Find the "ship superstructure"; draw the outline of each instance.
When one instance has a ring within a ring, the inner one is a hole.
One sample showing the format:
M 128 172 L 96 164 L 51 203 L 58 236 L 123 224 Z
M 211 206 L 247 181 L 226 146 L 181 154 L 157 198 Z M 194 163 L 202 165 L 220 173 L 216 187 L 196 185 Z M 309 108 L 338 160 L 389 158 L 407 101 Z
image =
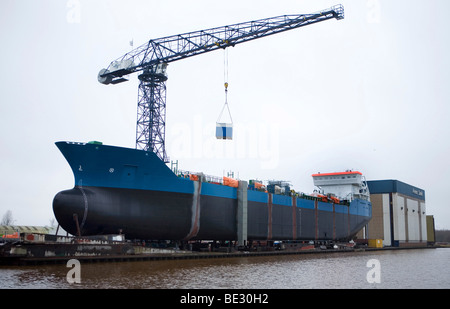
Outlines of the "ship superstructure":
M 336 197 L 341 200 L 346 200 L 350 202 L 356 198 L 370 201 L 370 195 L 366 180 L 362 173 L 358 171 L 348 170 L 344 172 L 322 173 L 313 174 L 314 185 L 319 188 L 319 194 L 326 195 L 332 197 Z

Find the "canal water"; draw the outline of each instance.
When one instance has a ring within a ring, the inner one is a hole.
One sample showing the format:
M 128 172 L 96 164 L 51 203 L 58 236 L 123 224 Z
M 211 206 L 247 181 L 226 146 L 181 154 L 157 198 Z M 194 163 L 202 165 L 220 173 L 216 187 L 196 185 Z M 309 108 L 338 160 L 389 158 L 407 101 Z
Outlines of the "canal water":
M 65 264 L 30 266 L 0 266 L 0 283 L 2 289 L 129 289 L 249 289 L 352 289 L 450 289 L 450 249 L 439 248 L 437 249 L 417 249 L 374 251 L 343 253 L 329 253 L 274 256 L 186 260 L 174 260 L 103 263 L 87 263 L 69 267 Z M 79 277 L 80 283 L 68 283 Z

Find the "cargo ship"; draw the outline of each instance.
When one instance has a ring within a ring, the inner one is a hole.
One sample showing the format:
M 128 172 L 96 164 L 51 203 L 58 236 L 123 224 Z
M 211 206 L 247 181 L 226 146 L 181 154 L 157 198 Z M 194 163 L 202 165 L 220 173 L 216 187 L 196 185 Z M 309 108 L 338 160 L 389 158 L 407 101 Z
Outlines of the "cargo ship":
M 69 164 L 74 174 L 75 184 L 73 188 L 57 193 L 53 201 L 53 211 L 60 226 L 71 234 L 83 236 L 122 233 L 129 239 L 186 241 L 191 240 L 238 240 L 238 230 L 244 226 L 246 240 L 349 240 L 368 223 L 372 215 L 372 211 L 368 189 L 363 174 L 357 171 L 349 171 L 337 173 L 320 173 L 312 175 L 317 191 L 310 194 L 298 193 L 291 189 L 289 183 L 281 181 L 271 181 L 266 184 L 255 180 L 243 181 L 225 177 L 213 177 L 198 173 L 174 171 L 153 152 L 121 147 L 104 145 L 100 142 L 79 143 L 62 141 L 55 143 Z

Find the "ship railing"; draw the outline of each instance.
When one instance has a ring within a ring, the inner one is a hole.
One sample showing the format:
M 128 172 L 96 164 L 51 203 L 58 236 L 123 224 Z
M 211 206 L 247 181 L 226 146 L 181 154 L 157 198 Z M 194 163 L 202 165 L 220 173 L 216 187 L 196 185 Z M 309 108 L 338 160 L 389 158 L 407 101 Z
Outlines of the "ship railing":
M 296 196 L 300 198 L 315 201 L 319 201 L 323 202 L 336 204 L 345 206 L 349 206 L 350 202 L 350 200 L 348 200 L 348 197 L 341 199 L 343 198 L 338 198 L 330 194 L 326 195 L 320 194 L 308 194 L 301 192 L 295 192 L 295 196 Z
M 370 201 L 370 196 L 367 192 L 363 192 L 361 193 L 349 193 L 346 197 L 346 199 L 350 202 L 357 198 L 360 199 L 366 200 Z
M 198 180 L 198 181 L 211 183 L 218 184 L 223 184 L 223 177 L 216 176 L 212 175 L 208 175 L 200 172 L 195 172 L 184 170 L 179 170 L 181 169 L 177 170 L 177 176 L 181 178 L 184 178 L 194 180 Z
M 206 182 L 218 184 L 223 184 L 223 177 L 216 176 L 210 175 L 204 175 L 205 179 Z

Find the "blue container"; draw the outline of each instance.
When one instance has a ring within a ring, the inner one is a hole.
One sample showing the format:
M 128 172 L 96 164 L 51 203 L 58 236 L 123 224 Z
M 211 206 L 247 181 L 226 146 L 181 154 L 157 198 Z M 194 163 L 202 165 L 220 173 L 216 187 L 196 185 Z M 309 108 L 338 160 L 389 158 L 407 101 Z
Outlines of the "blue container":
M 232 127 L 232 123 L 216 123 L 216 138 L 219 139 L 224 139 L 231 140 L 232 138 L 232 133 L 233 129 Z

